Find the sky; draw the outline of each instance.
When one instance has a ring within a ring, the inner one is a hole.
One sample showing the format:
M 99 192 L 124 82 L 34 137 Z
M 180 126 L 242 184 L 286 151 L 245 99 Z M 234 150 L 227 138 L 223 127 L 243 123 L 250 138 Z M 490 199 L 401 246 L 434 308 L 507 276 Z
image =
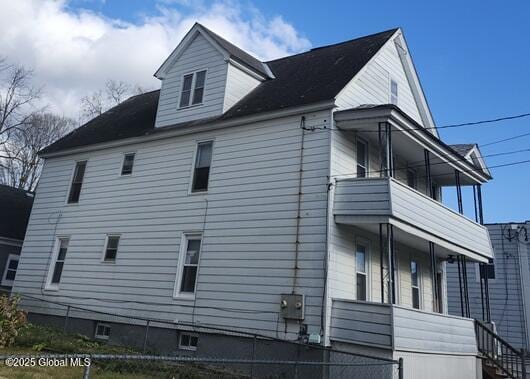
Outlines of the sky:
M 488 119 L 530 112 L 530 33 L 527 29 L 530 12 L 530 2 L 521 0 L 505 2 L 481 0 L 431 2 L 423 1 L 333 1 L 219 0 L 215 1 L 167 0 L 73 0 L 69 1 L 33 0 L 0 0 L 0 55 L 7 57 L 9 62 L 26 65 L 34 70 L 35 80 L 44 90 L 43 101 L 55 112 L 74 117 L 79 114 L 79 101 L 81 97 L 101 87 L 107 79 L 121 80 L 131 84 L 154 89 L 161 85 L 152 75 L 195 21 L 199 21 L 237 45 L 264 60 L 271 59 L 389 29 L 398 26 L 402 28 L 436 124 L 443 125 Z M 486 223 L 530 220 L 530 163 L 515 166 L 492 169 L 494 180 L 483 186 L 484 208 Z M 446 143 L 486 143 L 530 132 L 530 117 L 516 120 L 478 126 L 440 130 L 440 134 Z M 530 152 L 498 156 L 492 154 L 530 149 L 530 136 L 511 141 L 483 147 L 482 151 L 489 166 L 530 159 Z M 474 213 L 470 188 L 464 190 L 464 207 L 467 215 Z M 456 202 L 453 190 L 444 192 L 444 201 L 454 208 Z

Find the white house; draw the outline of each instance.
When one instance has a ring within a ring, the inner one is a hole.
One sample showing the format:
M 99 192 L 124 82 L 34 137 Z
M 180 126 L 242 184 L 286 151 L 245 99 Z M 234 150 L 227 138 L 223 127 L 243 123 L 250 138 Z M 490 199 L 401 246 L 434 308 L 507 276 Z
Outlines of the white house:
M 45 163 L 22 252 L 14 290 L 36 299 L 24 303 L 34 318 L 50 319 L 65 312 L 41 298 L 106 313 L 75 312 L 75 317 L 90 335 L 96 332 L 118 340 L 119 323 L 106 314 L 230 328 L 393 358 L 404 357 L 407 377 L 464 378 L 481 377 L 473 320 L 447 315 L 446 264 L 461 256 L 472 262 L 487 262 L 494 254 L 486 228 L 441 204 L 441 187 L 484 184 L 491 178 L 478 149 L 466 158 L 439 138 L 401 29 L 395 29 L 267 62 L 260 61 L 196 23 L 155 74 L 161 81 L 161 90 L 134 96 L 41 151 Z M 206 348 L 204 334 L 184 335 L 186 349 Z

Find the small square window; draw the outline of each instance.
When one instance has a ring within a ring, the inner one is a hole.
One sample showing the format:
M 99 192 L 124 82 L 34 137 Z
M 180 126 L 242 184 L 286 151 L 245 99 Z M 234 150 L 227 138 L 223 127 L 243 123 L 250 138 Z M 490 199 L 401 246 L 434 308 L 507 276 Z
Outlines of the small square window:
M 96 326 L 95 334 L 95 338 L 104 340 L 108 340 L 110 336 L 110 325 L 98 322 Z
M 133 167 L 134 163 L 135 153 L 129 153 L 124 155 L 124 157 L 122 167 L 121 175 L 131 175 L 133 171 Z
M 120 237 L 121 236 L 115 235 L 108 235 L 107 238 L 105 248 L 104 257 L 104 261 L 107 262 L 115 262 L 117 254 Z
M 198 336 L 197 334 L 187 333 L 182 333 L 180 334 L 179 345 L 179 349 L 188 350 L 194 351 L 197 350 L 198 342 Z

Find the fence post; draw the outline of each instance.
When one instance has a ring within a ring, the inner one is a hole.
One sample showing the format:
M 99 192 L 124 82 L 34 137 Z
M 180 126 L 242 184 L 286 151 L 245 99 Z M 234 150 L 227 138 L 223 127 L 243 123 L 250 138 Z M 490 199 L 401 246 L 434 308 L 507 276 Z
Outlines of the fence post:
M 65 318 L 63 329 L 63 332 L 66 333 L 67 331 L 69 315 L 70 310 L 70 306 L 68 304 L 67 308 Z
M 521 350 L 521 366 L 522 378 L 525 379 L 527 378 L 526 371 L 526 361 L 525 363 L 526 357 L 526 352 L 524 348 L 522 349 Z
M 404 374 L 403 359 L 401 356 L 398 361 L 398 375 L 399 379 L 403 379 L 404 378 Z
M 90 370 L 92 363 L 92 358 L 89 365 L 84 366 L 83 379 L 89 379 L 90 377 Z
M 254 366 L 255 357 L 256 347 L 256 335 L 254 335 L 253 339 L 252 356 L 251 368 L 250 377 L 253 378 Z
M 148 338 L 150 324 L 150 320 L 147 320 L 146 325 L 145 334 L 144 336 L 143 347 L 142 351 L 145 355 L 146 349 Z

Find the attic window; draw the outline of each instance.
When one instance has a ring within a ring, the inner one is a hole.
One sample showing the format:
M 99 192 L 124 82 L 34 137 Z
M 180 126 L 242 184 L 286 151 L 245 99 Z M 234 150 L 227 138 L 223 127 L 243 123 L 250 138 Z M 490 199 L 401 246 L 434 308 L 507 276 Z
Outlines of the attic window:
M 202 104 L 203 100 L 204 91 L 206 74 L 206 70 L 197 71 L 197 72 L 184 75 L 182 81 L 182 88 L 180 98 L 179 107 L 183 108 L 187 107 L 191 105 L 195 105 Z
M 390 100 L 391 104 L 397 105 L 398 103 L 398 84 L 395 80 L 391 80 L 390 85 Z

